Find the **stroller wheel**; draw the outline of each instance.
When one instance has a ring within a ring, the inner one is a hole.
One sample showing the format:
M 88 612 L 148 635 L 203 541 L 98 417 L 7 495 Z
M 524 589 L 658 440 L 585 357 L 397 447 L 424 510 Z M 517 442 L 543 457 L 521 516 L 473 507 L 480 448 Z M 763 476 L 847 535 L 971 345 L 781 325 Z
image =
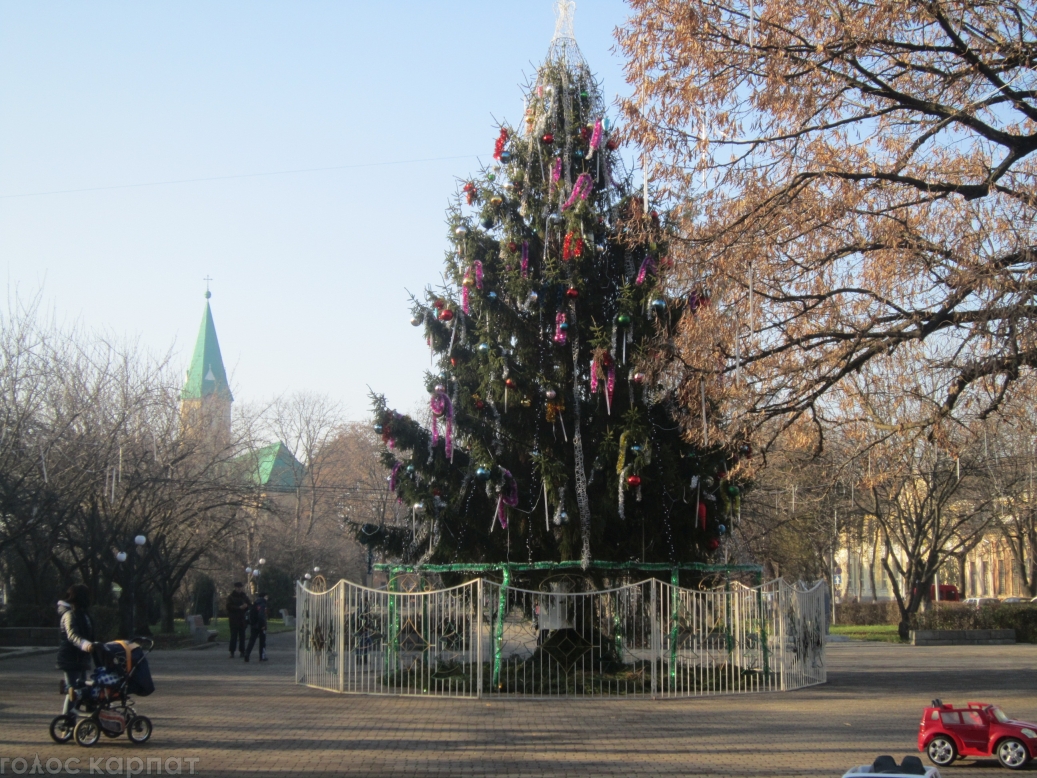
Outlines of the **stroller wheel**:
M 65 743 L 70 741 L 73 737 L 73 732 L 76 722 L 76 716 L 62 714 L 54 718 L 50 724 L 50 735 L 55 742 L 60 743 Z
M 74 736 L 76 741 L 80 746 L 89 747 L 95 744 L 99 740 L 101 732 L 101 728 L 98 721 L 93 717 L 79 719 L 74 728 Z
M 127 727 L 127 734 L 130 740 L 135 743 L 143 743 L 150 739 L 152 732 L 152 723 L 148 717 L 141 715 L 137 715 L 132 718 Z

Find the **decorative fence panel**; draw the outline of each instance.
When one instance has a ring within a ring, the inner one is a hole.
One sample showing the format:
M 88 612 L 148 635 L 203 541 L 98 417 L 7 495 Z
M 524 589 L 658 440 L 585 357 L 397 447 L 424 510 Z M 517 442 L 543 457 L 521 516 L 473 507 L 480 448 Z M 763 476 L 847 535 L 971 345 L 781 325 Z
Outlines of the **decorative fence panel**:
M 805 591 L 778 581 L 751 588 L 735 583 L 714 590 L 691 590 L 653 579 L 613 589 L 579 592 L 569 580 L 556 581 L 547 592 L 511 588 L 506 574 L 502 584 L 479 579 L 449 589 L 423 590 L 422 579 L 408 592 L 373 590 L 343 580 L 327 591 L 317 593 L 299 584 L 297 595 L 297 682 L 328 690 L 353 693 L 474 697 L 491 696 L 556 696 L 675 697 L 790 690 L 825 682 L 824 636 L 826 620 L 824 583 Z

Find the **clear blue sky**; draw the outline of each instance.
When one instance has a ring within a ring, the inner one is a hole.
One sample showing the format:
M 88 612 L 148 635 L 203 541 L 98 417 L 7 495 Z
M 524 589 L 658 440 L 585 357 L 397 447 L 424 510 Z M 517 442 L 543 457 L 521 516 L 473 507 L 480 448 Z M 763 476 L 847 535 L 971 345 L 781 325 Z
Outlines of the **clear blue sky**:
M 212 275 L 213 313 L 237 399 L 259 400 L 284 391 L 314 390 L 344 403 L 350 418 L 366 418 L 368 384 L 407 412 L 424 396 L 420 378 L 430 359 L 419 331 L 410 326 L 405 287 L 415 292 L 438 280 L 447 239 L 443 213 L 456 181 L 492 157 L 495 116 L 519 124 L 522 109 L 520 83 L 546 53 L 554 25 L 553 0 L 359 3 L 341 2 L 84 3 L 0 0 L 0 261 L 9 287 L 28 297 L 42 288 L 44 302 L 63 318 L 139 340 L 158 352 L 175 343 L 178 363 L 186 367 L 202 312 L 205 275 Z M 607 100 L 627 92 L 612 32 L 628 15 L 620 0 L 581 0 L 574 25 L 582 52 L 604 83 Z M 464 159 L 115 189 L 103 187 L 289 170 L 460 156 Z M 77 189 L 94 191 L 14 196 Z

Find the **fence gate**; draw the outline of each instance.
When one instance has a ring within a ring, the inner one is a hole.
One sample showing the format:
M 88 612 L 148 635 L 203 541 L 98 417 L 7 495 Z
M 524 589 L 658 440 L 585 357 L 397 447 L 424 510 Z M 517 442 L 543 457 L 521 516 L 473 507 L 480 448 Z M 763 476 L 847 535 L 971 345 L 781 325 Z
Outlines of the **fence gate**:
M 507 576 L 502 584 L 479 579 L 448 589 L 426 590 L 420 583 L 408 592 L 375 590 L 344 581 L 321 593 L 297 585 L 297 682 L 327 690 L 354 693 L 474 697 L 491 696 L 617 696 L 676 697 L 794 689 L 825 682 L 824 634 L 826 619 L 824 583 L 805 591 L 778 581 L 751 588 L 735 583 L 713 590 L 685 589 L 653 579 L 615 589 L 580 592 L 563 579 L 542 592 L 509 587 Z

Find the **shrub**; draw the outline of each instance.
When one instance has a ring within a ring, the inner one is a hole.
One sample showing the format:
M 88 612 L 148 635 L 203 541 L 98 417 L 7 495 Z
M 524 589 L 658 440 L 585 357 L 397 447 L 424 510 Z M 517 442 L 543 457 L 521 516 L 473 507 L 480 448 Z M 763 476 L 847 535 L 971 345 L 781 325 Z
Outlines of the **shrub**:
M 913 629 L 1015 629 L 1017 642 L 1026 643 L 1037 643 L 1037 606 L 1029 605 L 1004 605 L 978 608 L 967 606 L 962 603 L 945 603 L 933 608 L 929 612 L 917 614 L 913 625 Z
M 895 601 L 882 601 L 880 602 L 855 602 L 837 603 L 835 622 L 841 625 L 864 626 L 892 624 L 898 624 L 900 620 L 899 611 Z

